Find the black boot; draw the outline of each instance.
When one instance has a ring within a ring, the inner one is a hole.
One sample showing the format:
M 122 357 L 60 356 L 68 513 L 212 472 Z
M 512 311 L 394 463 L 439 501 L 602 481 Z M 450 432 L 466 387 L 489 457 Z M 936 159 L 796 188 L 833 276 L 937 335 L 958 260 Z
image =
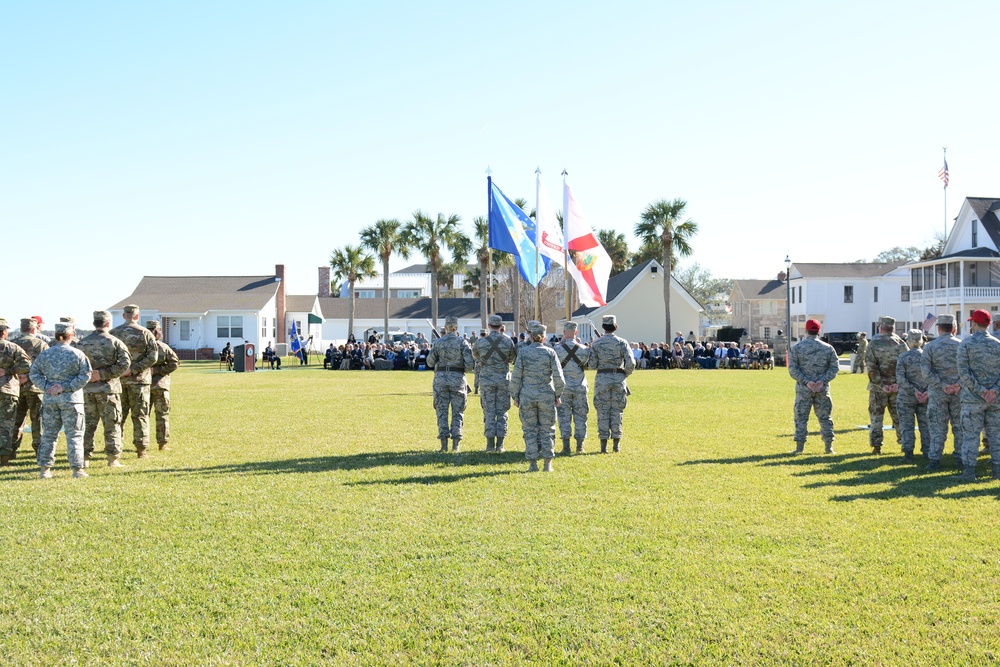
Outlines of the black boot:
M 440 439 L 441 444 L 440 453 L 444 453 L 448 452 L 448 446 L 449 440 L 446 436 Z
M 565 455 L 569 455 L 571 453 L 570 438 L 563 438 L 562 440 L 563 444 L 563 448 L 561 453 Z
M 454 439 L 453 440 L 452 451 L 454 452 L 458 452 L 460 447 L 460 443 L 461 439 L 460 438 L 456 438 Z
M 804 442 L 800 442 L 802 443 L 796 443 L 796 447 L 794 451 L 793 452 L 794 455 L 798 455 L 804 453 Z
M 992 464 L 992 479 L 996 480 L 1000 480 L 1000 464 Z
M 486 452 L 491 452 L 495 451 L 495 437 L 486 437 Z
M 963 482 L 975 482 L 976 480 L 975 466 L 964 466 L 961 473 L 955 476 L 956 481 Z
M 825 453 L 830 455 L 834 455 L 835 451 L 833 449 L 833 443 L 834 442 L 830 441 L 829 442 L 825 442 Z
M 505 451 L 504 444 L 505 436 L 498 436 L 496 440 L 496 453 L 504 453 Z
M 602 454 L 606 454 L 607 452 L 607 439 L 601 439 L 600 442 L 600 450 Z
M 576 453 L 583 453 L 584 451 L 584 440 L 582 439 L 578 439 L 577 442 L 576 449 Z
M 912 451 L 905 451 L 904 454 L 904 462 L 909 463 L 913 463 L 915 459 L 914 454 Z
M 620 452 L 620 439 L 615 438 L 617 439 L 613 439 L 613 452 L 618 453 Z

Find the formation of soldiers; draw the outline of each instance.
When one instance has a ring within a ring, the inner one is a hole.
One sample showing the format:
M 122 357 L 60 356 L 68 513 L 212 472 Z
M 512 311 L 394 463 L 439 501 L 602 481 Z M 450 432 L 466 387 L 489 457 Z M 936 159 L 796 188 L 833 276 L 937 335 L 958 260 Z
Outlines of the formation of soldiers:
M 879 318 L 879 332 L 867 345 L 862 366 L 868 375 L 870 425 L 869 441 L 874 454 L 882 454 L 884 414 L 888 410 L 906 462 L 915 462 L 916 439 L 915 426 L 920 430 L 920 455 L 928 461 L 927 470 L 940 470 L 950 423 L 953 436 L 954 456 L 960 470 L 958 477 L 961 481 L 974 481 L 981 436 L 984 452 L 990 453 L 993 479 L 1000 479 L 1000 447 L 988 443 L 1000 443 L 1000 340 L 993 335 L 1000 327 L 987 310 L 975 310 L 969 319 L 970 335 L 963 340 L 955 336 L 955 317 L 945 314 L 937 316 L 937 337 L 925 344 L 924 332 L 917 328 L 906 332 L 904 340 L 895 334 L 895 320 L 890 317 Z M 815 409 L 827 453 L 831 453 L 834 436 L 829 384 L 839 371 L 837 356 L 832 347 L 818 339 L 820 323 L 810 319 L 806 324 L 807 335 L 789 351 L 789 373 L 797 381 L 794 413 L 796 453 L 803 453 L 809 412 Z
M 111 329 L 112 317 L 106 310 L 93 312 L 94 332 L 78 340 L 73 318 L 63 318 L 55 326 L 55 340 L 49 340 L 38 332 L 41 318 L 22 318 L 19 335 L 8 339 L 9 324 L 0 318 L 0 466 L 8 466 L 16 457 L 28 422 L 31 426 L 32 443 L 42 478 L 52 478 L 55 444 L 60 430 L 65 430 L 68 458 L 74 477 L 87 477 L 98 425 L 103 425 L 107 466 L 122 467 L 122 426 L 131 412 L 134 433 L 133 440 L 138 458 L 146 458 L 150 440 L 149 414 L 152 404 L 156 417 L 156 439 L 160 450 L 169 450 L 170 374 L 180 365 L 176 353 L 163 342 L 158 320 L 149 320 L 144 328 L 138 324 L 140 307 L 130 304 L 124 308 L 124 324 Z
M 434 342 L 426 364 L 434 371 L 434 403 L 442 452 L 458 451 L 463 435 L 463 418 L 469 389 L 465 379 L 465 372 L 475 372 L 483 412 L 486 452 L 504 452 L 508 428 L 508 414 L 512 404 L 519 410 L 529 471 L 537 471 L 540 458 L 545 472 L 551 471 L 555 450 L 556 421 L 562 436 L 562 454 L 571 454 L 571 440 L 576 439 L 576 453 L 583 453 L 587 434 L 588 390 L 585 369 L 596 369 L 594 401 L 602 453 L 607 453 L 609 438 L 616 453 L 621 447 L 623 413 L 627 404 L 627 377 L 634 371 L 635 361 L 627 341 L 615 335 L 618 326 L 614 315 L 604 316 L 602 323 L 604 334 L 588 347 L 577 340 L 578 324 L 566 322 L 561 340 L 552 347 L 545 346 L 547 327 L 535 321 L 529 323 L 529 338 L 517 343 L 503 332 L 502 318 L 493 314 L 488 320 L 489 333 L 470 344 L 457 334 L 458 318 L 446 317 L 444 335 Z

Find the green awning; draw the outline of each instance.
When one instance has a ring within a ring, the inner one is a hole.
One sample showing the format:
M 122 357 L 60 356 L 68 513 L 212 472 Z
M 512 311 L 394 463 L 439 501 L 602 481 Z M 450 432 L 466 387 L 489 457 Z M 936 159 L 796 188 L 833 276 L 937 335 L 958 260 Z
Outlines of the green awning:
M 308 324 L 322 324 L 324 320 L 320 317 L 309 312 L 308 317 Z

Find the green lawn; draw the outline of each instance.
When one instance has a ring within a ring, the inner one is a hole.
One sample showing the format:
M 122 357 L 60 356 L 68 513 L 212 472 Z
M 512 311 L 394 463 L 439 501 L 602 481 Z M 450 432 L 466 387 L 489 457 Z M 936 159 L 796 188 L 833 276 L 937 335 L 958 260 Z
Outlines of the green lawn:
M 25 455 L 0 472 L 0 550 L 7 565 L 0 595 L 0 665 L 478 665 L 849 664 L 862 665 L 989 664 L 1000 660 L 998 510 L 1000 483 L 987 481 L 985 460 L 977 484 L 956 485 L 949 470 L 929 474 L 903 463 L 894 443 L 881 458 L 868 454 L 866 378 L 843 373 L 833 384 L 837 456 L 823 456 L 819 435 L 811 435 L 804 457 L 790 457 L 793 386 L 785 371 L 643 371 L 634 374 L 621 455 L 598 456 L 594 412 L 587 455 L 556 458 L 554 474 L 527 474 L 516 411 L 512 412 L 511 450 L 505 455 L 485 455 L 478 399 L 469 402 L 464 453 L 439 455 L 428 373 L 325 372 L 315 368 L 239 374 L 218 371 L 217 364 L 188 362 L 174 378 L 174 450 L 138 462 L 128 444 L 124 471 L 96 465 L 89 480 L 71 480 L 61 444 L 55 480 L 43 481 Z

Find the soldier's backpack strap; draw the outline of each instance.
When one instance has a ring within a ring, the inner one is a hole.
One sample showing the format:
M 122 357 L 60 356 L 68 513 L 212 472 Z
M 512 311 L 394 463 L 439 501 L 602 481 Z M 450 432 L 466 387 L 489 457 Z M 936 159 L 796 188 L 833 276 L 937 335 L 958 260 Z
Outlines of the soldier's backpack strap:
M 490 349 L 482 356 L 481 361 L 484 363 L 490 359 L 494 353 L 500 353 L 500 341 L 502 340 L 500 337 L 494 338 L 488 336 L 484 339 L 490 344 Z
M 583 370 L 585 369 L 585 365 L 576 357 L 574 348 L 569 347 L 568 343 L 564 342 L 560 346 L 567 352 L 567 356 L 561 363 L 561 367 L 564 369 L 571 360 L 576 362 L 579 367 Z

